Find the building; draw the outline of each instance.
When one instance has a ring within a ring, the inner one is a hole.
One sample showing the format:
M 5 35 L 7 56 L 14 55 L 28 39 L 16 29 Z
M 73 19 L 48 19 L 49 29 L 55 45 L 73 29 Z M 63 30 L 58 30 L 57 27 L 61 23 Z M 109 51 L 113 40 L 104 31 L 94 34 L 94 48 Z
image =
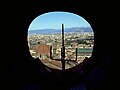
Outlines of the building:
M 40 59 L 44 59 L 49 57 L 50 53 L 50 46 L 45 44 L 41 44 L 43 45 L 39 45 L 36 50 L 36 52 L 39 56 Z

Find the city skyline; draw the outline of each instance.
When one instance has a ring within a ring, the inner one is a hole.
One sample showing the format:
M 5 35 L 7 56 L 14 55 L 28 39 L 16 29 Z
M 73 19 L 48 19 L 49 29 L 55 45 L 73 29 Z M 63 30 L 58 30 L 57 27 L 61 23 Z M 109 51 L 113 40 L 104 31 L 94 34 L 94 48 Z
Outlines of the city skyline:
M 40 15 L 33 20 L 29 26 L 28 31 L 40 29 L 61 29 L 61 24 L 64 23 L 65 27 L 65 28 L 78 27 L 91 27 L 89 23 L 82 17 L 76 14 L 68 12 L 47 12 L 49 13 L 45 13 L 41 15 Z

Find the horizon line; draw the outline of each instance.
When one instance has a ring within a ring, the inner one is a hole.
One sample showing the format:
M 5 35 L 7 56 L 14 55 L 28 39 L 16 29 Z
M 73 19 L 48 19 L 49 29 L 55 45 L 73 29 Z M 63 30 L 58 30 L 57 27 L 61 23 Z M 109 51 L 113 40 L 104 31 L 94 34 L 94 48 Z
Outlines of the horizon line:
M 49 29 L 58 30 L 62 28 L 41 28 L 39 29 L 33 29 L 29 30 L 28 28 L 28 31 L 40 30 Z M 84 28 L 88 27 L 93 28 L 90 26 L 85 26 L 81 27 L 75 26 L 77 27 L 68 27 L 63 29 L 74 28 Z

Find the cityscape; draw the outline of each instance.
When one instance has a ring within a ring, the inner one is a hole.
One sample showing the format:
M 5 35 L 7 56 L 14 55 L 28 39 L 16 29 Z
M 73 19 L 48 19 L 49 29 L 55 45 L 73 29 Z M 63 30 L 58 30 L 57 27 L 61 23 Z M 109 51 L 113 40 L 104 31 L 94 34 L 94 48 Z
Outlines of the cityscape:
M 86 58 L 90 58 L 92 55 L 93 48 L 94 44 L 94 34 L 92 29 L 89 23 L 82 17 L 78 15 L 73 13 L 67 12 L 55 11 L 57 12 L 50 12 L 40 15 L 33 20 L 30 25 L 28 29 L 28 39 L 27 37 L 28 42 L 29 50 L 32 57 L 36 59 L 37 58 L 45 65 L 51 68 L 56 69 L 62 70 L 71 68 L 76 66 L 83 62 Z M 61 25 L 62 23 L 62 27 L 61 29 Z M 65 25 L 65 29 L 64 27 Z M 63 43 L 64 41 L 64 45 Z
M 56 61 L 56 60 L 61 58 L 62 39 L 62 34 L 60 33 L 43 33 L 41 34 L 36 33 L 32 34 L 28 34 L 28 43 L 30 54 L 31 54 L 33 58 L 39 58 L 41 61 L 42 62 L 47 66 L 51 68 L 60 69 L 60 70 L 62 69 L 62 65 L 61 61 Z M 94 33 L 92 32 L 86 32 L 78 30 L 77 32 L 65 32 L 64 34 L 64 38 L 65 54 L 65 59 L 70 60 L 72 60 L 76 62 L 66 61 L 65 64 L 65 69 L 71 68 L 79 64 L 87 57 L 91 57 L 93 49 L 94 43 Z M 52 56 L 54 60 L 53 61 L 50 57 L 50 52 L 52 52 Z M 76 52 L 77 54 L 77 61 L 76 58 Z M 50 50 L 50 47 L 52 47 L 52 50 Z M 77 52 L 76 50 L 77 47 Z

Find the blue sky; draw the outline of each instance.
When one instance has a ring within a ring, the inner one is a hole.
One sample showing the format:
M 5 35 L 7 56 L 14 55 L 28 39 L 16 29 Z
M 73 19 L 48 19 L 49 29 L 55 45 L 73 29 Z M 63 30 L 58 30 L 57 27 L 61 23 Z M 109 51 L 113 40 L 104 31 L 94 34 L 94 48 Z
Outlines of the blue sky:
M 61 25 L 62 23 L 64 24 L 64 28 L 77 27 L 91 27 L 89 23 L 82 17 L 73 13 L 67 12 L 47 12 L 49 13 L 45 13 L 41 15 L 40 15 L 33 20 L 29 26 L 28 31 L 30 30 L 43 29 L 61 29 Z

